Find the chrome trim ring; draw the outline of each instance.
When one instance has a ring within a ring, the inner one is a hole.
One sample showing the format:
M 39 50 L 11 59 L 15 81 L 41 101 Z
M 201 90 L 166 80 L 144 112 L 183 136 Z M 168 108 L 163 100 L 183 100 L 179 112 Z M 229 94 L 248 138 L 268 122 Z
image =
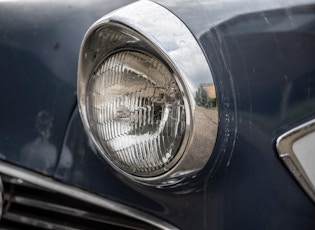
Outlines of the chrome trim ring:
M 188 174 L 195 173 L 201 170 L 207 162 L 213 151 L 217 135 L 218 125 L 218 109 L 209 109 L 212 105 L 212 99 L 216 100 L 216 95 L 213 78 L 206 58 L 198 42 L 190 31 L 183 22 L 167 9 L 155 3 L 143 0 L 131 4 L 115 11 L 110 14 L 105 16 L 92 25 L 86 34 L 82 43 L 79 59 L 78 76 L 78 99 L 79 109 L 84 126 L 89 136 L 93 141 L 101 155 L 118 171 L 133 180 L 146 184 L 161 186 L 174 184 L 179 182 Z M 97 142 L 91 131 L 88 119 L 86 101 L 88 83 L 92 72 L 101 60 L 118 50 L 127 50 L 125 49 L 139 50 L 152 54 L 161 58 L 164 63 L 173 71 L 183 96 L 185 107 L 188 110 L 186 114 L 186 132 L 180 148 L 176 156 L 169 165 L 165 166 L 161 173 L 155 174 L 150 177 L 142 177 L 129 174 L 119 168 L 109 160 L 101 145 Z M 113 42 L 108 45 L 100 39 L 103 30 L 108 32 L 112 27 L 124 31 L 128 36 L 133 37 L 133 41 L 122 45 L 118 45 Z
M 311 134 L 315 135 L 315 119 L 314 119 L 299 126 L 285 133 L 278 138 L 276 142 L 276 146 L 279 155 L 292 174 L 315 203 L 315 187 L 312 182 L 315 178 L 310 179 L 311 174 L 307 172 L 306 164 L 300 161 L 298 154 L 300 154 L 296 148 L 294 148 L 295 143 L 304 138 L 308 135 Z M 307 160 L 314 166 L 315 155 L 315 151 L 313 148 L 311 153 L 312 158 Z M 313 142 L 308 144 L 314 144 L 314 140 L 311 141 Z M 314 168 L 312 170 L 313 174 L 314 174 Z

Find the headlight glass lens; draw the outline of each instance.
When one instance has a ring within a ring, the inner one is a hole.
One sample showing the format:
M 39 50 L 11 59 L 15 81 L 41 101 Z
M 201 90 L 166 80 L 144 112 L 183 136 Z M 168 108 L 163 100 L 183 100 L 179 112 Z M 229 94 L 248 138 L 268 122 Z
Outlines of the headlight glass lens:
M 185 109 L 182 95 L 177 83 L 172 72 L 169 68 L 156 57 L 137 51 L 120 51 L 110 55 L 101 62 L 95 69 L 88 83 L 87 98 L 87 107 L 90 126 L 94 137 L 100 145 L 107 158 L 117 166 L 125 171 L 134 175 L 146 177 L 161 174 L 165 168 L 175 157 L 185 135 L 186 119 Z

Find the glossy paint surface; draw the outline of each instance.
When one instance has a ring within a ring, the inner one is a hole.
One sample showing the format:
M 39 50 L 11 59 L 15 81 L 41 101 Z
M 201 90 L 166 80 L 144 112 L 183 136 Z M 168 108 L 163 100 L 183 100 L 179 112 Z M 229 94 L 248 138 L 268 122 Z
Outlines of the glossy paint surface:
M 217 229 L 278 229 L 284 227 L 288 229 L 313 229 L 315 225 L 315 206 L 304 192 L 278 157 L 275 148 L 275 138 L 285 131 L 314 117 L 315 113 L 315 53 L 314 34 L 315 30 L 314 3 L 297 1 L 284 2 L 266 1 L 223 1 L 219 3 L 202 1 L 191 3 L 187 2 L 186 10 L 175 3 L 165 4 L 179 16 L 191 29 L 198 38 L 208 57 L 218 89 L 219 99 L 220 128 L 219 134 L 220 140 L 217 144 L 217 158 L 212 158 L 208 169 L 214 167 L 213 173 L 209 173 L 205 183 L 206 215 L 205 227 Z M 188 10 L 192 13 L 195 9 L 199 14 L 190 14 Z M 214 164 L 216 159 L 221 163 Z
M 0 74 L 1 78 L 0 89 L 0 104 L 1 108 L 0 119 L 0 157 L 10 162 L 21 165 L 46 174 L 53 174 L 58 159 L 67 123 L 76 102 L 76 85 L 78 53 L 83 36 L 90 25 L 103 15 L 123 5 L 122 1 L 91 1 L 87 3 L 83 1 L 0 1 Z
M 79 162 L 76 167 L 84 166 L 86 171 L 94 171 L 95 175 L 93 182 L 75 175 L 70 169 L 56 175 L 60 179 L 70 182 L 75 180 L 77 185 L 89 188 L 102 194 L 147 211 L 166 220 L 183 229 L 278 229 L 284 227 L 288 229 L 313 229 L 315 225 L 315 206 L 291 175 L 279 158 L 275 150 L 275 139 L 289 128 L 314 117 L 315 82 L 314 77 L 315 72 L 314 21 L 314 6 L 307 4 L 300 6 L 294 3 L 274 3 L 262 4 L 245 1 L 241 2 L 228 1 L 221 3 L 204 1 L 199 3 L 187 1 L 184 8 L 180 2 L 162 3 L 180 17 L 197 37 L 207 56 L 218 91 L 220 123 L 218 139 L 214 153 L 207 165 L 196 177 L 187 179 L 177 186 L 166 189 L 146 188 L 120 177 L 111 170 L 101 173 L 104 169 L 96 156 L 92 157 L 87 148 L 82 156 L 84 164 Z M 114 192 L 127 185 L 128 189 L 120 193 Z M 108 183 L 108 177 L 112 178 L 112 183 Z M 81 129 L 78 125 L 71 126 Z M 125 192 L 132 195 L 126 196 Z
M 164 189 L 141 186 L 116 174 L 111 168 L 97 153 L 85 133 L 76 108 L 69 123 L 55 175 L 55 179 L 77 186 L 150 213 L 183 229 L 315 229 L 315 206 L 295 180 L 278 157 L 275 148 L 275 139 L 288 130 L 315 117 L 315 6 L 311 2 L 291 1 L 287 2 L 261 1 L 176 1 L 168 2 L 160 2 L 183 20 L 199 41 L 208 59 L 217 88 L 220 118 L 218 139 L 213 154 L 205 168 L 197 175 L 184 181 L 176 186 Z M 10 145 L 8 141 L 3 144 L 0 151 L 8 161 L 32 167 L 20 158 L 20 146 L 44 136 L 45 132 L 32 131 L 39 109 L 48 103 L 54 114 L 54 121 L 58 120 L 62 121 L 59 127 L 64 129 L 75 100 L 60 100 L 70 93 L 74 98 L 76 62 L 80 40 L 88 26 L 77 18 L 93 12 L 92 8 L 98 9 L 92 18 L 109 11 L 104 3 L 102 10 L 98 4 L 91 4 L 73 19 L 72 23 L 78 23 L 76 28 L 80 28 L 81 34 L 69 43 L 69 57 L 61 59 L 62 63 L 68 63 L 67 67 L 57 74 L 57 79 L 71 86 L 56 92 L 59 103 L 53 104 L 50 99 L 43 100 L 46 91 L 54 92 L 56 85 L 49 85 L 46 90 L 38 91 L 29 85 L 27 91 L 18 97 L 14 95 L 22 90 L 6 89 L 12 83 L 0 84 L 1 93 L 11 93 L 11 100 L 1 99 L 1 106 L 12 109 L 10 113 L 1 113 L 1 141 L 7 135 L 20 141 Z M 26 58 L 16 54 L 17 45 L 11 49 L 1 36 L 0 67 L 10 66 L 5 73 L 20 70 L 12 63 L 24 63 Z M 35 96 L 40 106 L 32 110 L 28 107 L 28 112 L 23 119 L 28 122 L 28 127 L 17 118 L 10 118 L 14 109 L 13 104 L 20 101 L 24 94 L 25 103 L 32 104 Z M 16 35 L 9 40 L 23 40 L 19 33 L 24 34 L 25 39 L 32 36 L 30 28 L 23 30 L 19 26 Z M 63 131 L 59 129 L 51 133 L 58 136 L 53 145 L 61 147 Z M 33 71 L 41 70 L 40 66 L 29 62 L 26 66 Z M 13 74 L 10 79 L 16 78 L 15 82 L 22 81 L 21 75 Z M 3 65 L 3 61 L 18 56 L 14 62 Z M 54 22 L 48 28 L 57 28 L 60 23 Z M 33 43 L 39 43 L 40 39 L 35 39 Z M 23 81 L 17 89 L 22 89 Z M 0 7 L 2 21 L 2 11 L 3 7 Z M 5 56 L 1 50 L 7 51 Z M 71 74 L 63 74 L 69 70 Z M 61 42 L 58 51 L 63 46 Z M 43 76 L 38 73 L 33 76 Z M 4 82 L 9 81 L 2 77 Z

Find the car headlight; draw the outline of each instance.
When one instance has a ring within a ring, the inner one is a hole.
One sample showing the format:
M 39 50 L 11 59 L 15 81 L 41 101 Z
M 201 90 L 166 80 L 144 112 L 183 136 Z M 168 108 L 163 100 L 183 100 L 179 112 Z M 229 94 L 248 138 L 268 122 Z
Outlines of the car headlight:
M 85 128 L 102 156 L 117 170 L 132 179 L 147 184 L 174 184 L 180 176 L 200 170 L 206 163 L 210 156 L 214 147 L 218 123 L 217 109 L 211 109 L 215 93 L 213 81 L 208 64 L 197 42 L 186 26 L 172 13 L 155 3 L 144 1 L 139 1 L 118 10 L 102 18 L 91 27 L 84 38 L 80 52 L 78 78 L 78 99 L 80 112 Z M 207 94 L 202 99 L 200 91 Z
M 107 154 L 107 156 L 115 165 L 129 173 L 140 176 L 150 176 L 160 174 L 165 166 L 168 166 L 176 156 L 178 150 L 184 138 L 185 132 L 186 121 L 184 101 L 180 90 L 170 69 L 157 58 L 153 56 L 140 51 L 128 50 L 123 50 L 112 54 L 105 58 L 94 70 L 87 87 L 87 112 L 92 134 Z

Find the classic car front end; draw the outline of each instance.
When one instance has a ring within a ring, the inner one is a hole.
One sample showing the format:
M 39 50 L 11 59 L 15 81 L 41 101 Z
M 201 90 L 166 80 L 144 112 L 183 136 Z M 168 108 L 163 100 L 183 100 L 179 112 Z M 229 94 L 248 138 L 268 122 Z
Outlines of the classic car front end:
M 246 0 L 202 1 L 146 1 L 127 1 L 95 0 L 87 2 L 75 1 L 0 1 L 0 71 L 1 75 L 0 152 L 1 227 L 11 229 L 99 229 L 103 228 L 120 229 L 315 229 L 315 156 L 314 152 L 315 108 L 315 2 L 311 0 L 291 1 L 252 1 Z

